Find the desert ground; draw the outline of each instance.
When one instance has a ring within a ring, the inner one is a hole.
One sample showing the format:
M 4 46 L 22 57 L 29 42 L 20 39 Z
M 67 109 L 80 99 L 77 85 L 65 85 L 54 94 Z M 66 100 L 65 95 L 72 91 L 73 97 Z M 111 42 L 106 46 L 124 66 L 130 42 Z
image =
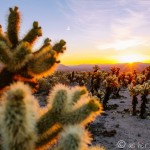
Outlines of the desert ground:
M 121 148 L 125 150 L 138 150 L 142 149 L 146 150 L 150 149 L 150 141 L 149 137 L 150 131 L 150 100 L 147 106 L 147 118 L 145 119 L 140 119 L 140 118 L 137 113 L 137 116 L 132 116 L 131 112 L 132 108 L 131 102 L 131 98 L 129 94 L 129 92 L 126 88 L 126 90 L 123 90 L 119 93 L 123 96 L 119 99 L 110 99 L 109 101 L 109 105 L 111 106 L 110 110 L 106 110 L 103 115 L 99 116 L 94 122 L 92 122 L 89 128 L 92 133 L 93 137 L 93 144 L 99 144 L 103 146 L 108 150 L 116 150 Z M 140 104 L 141 102 L 140 97 L 138 97 L 138 112 L 140 109 Z M 148 99 L 149 101 L 150 99 L 150 95 Z

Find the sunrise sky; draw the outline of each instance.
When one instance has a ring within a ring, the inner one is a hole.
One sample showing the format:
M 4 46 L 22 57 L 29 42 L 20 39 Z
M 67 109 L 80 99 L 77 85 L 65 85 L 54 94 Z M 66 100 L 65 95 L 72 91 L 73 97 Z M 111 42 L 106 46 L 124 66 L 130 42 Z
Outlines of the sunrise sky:
M 150 63 L 150 0 L 36 0 L 0 0 L 0 24 L 6 29 L 7 22 L 8 8 L 11 7 L 18 6 L 20 10 L 22 18 L 22 22 L 21 26 L 20 37 L 24 35 L 32 26 L 33 21 L 39 21 L 39 23 L 42 27 L 43 31 L 43 35 L 36 44 L 35 49 L 40 46 L 44 38 L 49 37 L 54 43 L 60 39 L 66 40 L 67 44 L 67 51 L 62 55 L 60 59 L 62 64 L 70 65 L 79 64 L 95 64 L 112 63 L 135 62 L 145 62 Z

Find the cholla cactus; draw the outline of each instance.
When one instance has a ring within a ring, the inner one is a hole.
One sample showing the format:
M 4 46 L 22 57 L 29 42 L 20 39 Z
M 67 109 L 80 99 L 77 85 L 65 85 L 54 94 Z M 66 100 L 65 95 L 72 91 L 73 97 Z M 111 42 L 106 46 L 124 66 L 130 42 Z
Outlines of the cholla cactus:
M 93 68 L 94 72 L 98 72 L 96 71 L 100 70 L 100 67 L 97 65 L 96 64 Z
M 148 94 L 150 94 L 150 81 L 146 82 L 143 83 L 143 84 L 139 86 L 139 90 L 141 95 L 141 103 L 142 101 L 141 106 L 140 116 L 143 120 L 145 118 L 144 115 L 146 111 L 146 107 L 147 99 Z
M 38 77 L 45 76 L 52 72 L 54 70 L 54 66 L 58 63 L 61 62 L 57 60 L 57 59 L 60 53 L 63 53 L 65 49 L 65 44 L 67 43 L 63 40 L 59 40 L 61 41 L 57 43 L 52 46 L 49 39 L 45 39 L 43 44 L 40 49 L 35 52 L 33 52 L 32 48 L 35 42 L 38 38 L 38 37 L 42 36 L 42 30 L 41 28 L 36 21 L 33 24 L 33 26 L 31 30 L 27 33 L 23 39 L 20 39 L 18 33 L 19 33 L 20 25 L 20 13 L 18 9 L 18 7 L 13 8 L 10 8 L 10 13 L 8 17 L 8 21 L 7 32 L 4 33 L 2 30 L 2 26 L 0 26 L 0 56 L 1 54 L 0 61 L 4 64 L 4 68 L 0 74 L 0 89 L 1 89 L 13 82 L 15 80 L 22 80 L 28 82 L 35 83 L 34 79 Z
M 2 146 L 4 150 L 28 150 L 33 150 L 35 147 L 35 143 L 37 139 L 36 128 L 36 110 L 38 109 L 38 105 L 36 99 L 32 96 L 31 91 L 29 87 L 20 82 L 18 82 L 10 86 L 9 90 L 5 92 L 1 98 L 0 115 L 0 133 L 2 136 Z
M 125 77 L 125 81 L 124 79 L 126 86 L 129 84 L 131 84 L 132 81 L 134 76 L 133 75 L 133 74 L 129 72 L 127 73 L 126 73 Z
M 100 104 L 96 99 L 88 97 L 86 89 L 82 87 L 69 88 L 63 85 L 57 85 L 50 94 L 48 98 L 48 104 L 46 108 L 40 108 L 36 102 L 35 98 L 32 96 L 30 88 L 26 85 L 22 83 L 18 82 L 11 85 L 9 89 L 3 94 L 2 99 L 2 103 L 0 107 L 1 114 L 0 127 L 0 132 L 2 136 L 3 145 L 4 149 L 13 150 L 19 149 L 26 150 L 33 150 L 36 146 L 36 149 L 41 149 L 41 148 L 45 149 L 52 146 L 53 143 L 56 142 L 58 136 L 64 127 L 66 127 L 66 132 L 67 128 L 66 126 L 70 125 L 70 127 L 66 133 L 63 134 L 67 135 L 61 140 L 64 141 L 63 146 L 60 143 L 60 149 L 64 149 L 65 141 L 69 141 L 68 146 L 74 147 L 74 142 L 78 145 L 73 149 L 78 150 L 82 147 L 89 148 L 81 144 L 83 146 L 79 146 L 81 142 L 84 131 L 78 133 L 80 127 L 76 128 L 73 132 L 69 131 L 72 125 L 80 124 L 82 128 L 91 121 L 98 115 L 102 112 L 102 108 Z M 70 133 L 74 139 L 75 136 L 74 141 L 71 140 L 67 140 Z
M 119 86 L 118 79 L 119 78 L 115 75 L 110 75 L 107 77 L 106 78 L 103 82 L 105 87 L 115 87 Z
M 128 87 L 129 91 L 131 96 L 138 96 L 140 93 L 140 87 L 139 89 L 140 85 L 134 85 L 132 82 Z
M 104 98 L 105 94 L 105 92 L 101 90 L 98 90 L 97 95 L 97 97 L 101 100 Z
M 143 95 L 148 96 L 148 95 L 150 92 L 150 80 L 146 82 L 145 82 L 141 85 L 139 85 L 139 90 L 141 95 Z
M 120 68 L 114 67 L 113 67 L 110 69 L 112 74 L 113 75 L 119 76 Z
M 99 89 L 101 85 L 101 73 L 99 72 L 100 73 L 96 72 L 92 74 L 91 83 L 91 93 L 93 94 L 95 90 L 97 92 Z
M 146 76 L 146 80 L 150 80 L 150 66 L 149 66 L 143 70 L 142 73 L 142 74 Z
M 136 82 L 139 84 L 143 84 L 145 82 L 146 78 L 146 76 L 141 74 L 138 74 L 136 78 Z
M 111 75 L 107 77 L 106 78 L 103 82 L 106 90 L 105 93 L 104 99 L 103 102 L 103 106 L 105 110 L 107 108 L 107 104 L 111 94 L 113 90 L 113 88 L 118 87 L 119 87 L 118 79 L 119 78 L 115 76 L 117 75 L 112 75 L 114 76 Z
M 128 87 L 130 94 L 132 97 L 132 114 L 135 115 L 136 115 L 136 105 L 138 104 L 138 100 L 137 97 L 140 93 L 139 85 L 134 85 L 132 82 Z

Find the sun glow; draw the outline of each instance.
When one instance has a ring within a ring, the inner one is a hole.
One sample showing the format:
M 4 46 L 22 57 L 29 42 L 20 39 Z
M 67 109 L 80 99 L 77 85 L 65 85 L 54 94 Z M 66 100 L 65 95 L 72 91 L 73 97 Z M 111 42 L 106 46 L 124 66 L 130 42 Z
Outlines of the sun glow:
M 119 56 L 118 58 L 118 62 L 125 63 L 129 63 L 138 62 L 142 62 L 146 59 L 141 55 L 136 54 L 134 55 L 129 55 Z

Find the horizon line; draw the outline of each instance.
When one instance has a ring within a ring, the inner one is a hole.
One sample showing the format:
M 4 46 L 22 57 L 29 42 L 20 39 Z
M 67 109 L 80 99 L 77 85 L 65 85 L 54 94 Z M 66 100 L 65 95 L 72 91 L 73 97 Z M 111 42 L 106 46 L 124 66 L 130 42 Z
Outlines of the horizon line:
M 137 63 L 146 64 L 150 64 L 150 62 L 135 62 L 129 63 L 131 62 L 127 63 L 129 62 L 125 62 L 123 63 L 102 63 L 88 64 L 89 63 L 85 64 L 86 63 L 80 64 L 65 64 L 61 63 L 58 65 L 62 64 L 60 65 L 69 66 L 73 66 L 86 65 L 112 65 L 125 64 L 133 64 Z

